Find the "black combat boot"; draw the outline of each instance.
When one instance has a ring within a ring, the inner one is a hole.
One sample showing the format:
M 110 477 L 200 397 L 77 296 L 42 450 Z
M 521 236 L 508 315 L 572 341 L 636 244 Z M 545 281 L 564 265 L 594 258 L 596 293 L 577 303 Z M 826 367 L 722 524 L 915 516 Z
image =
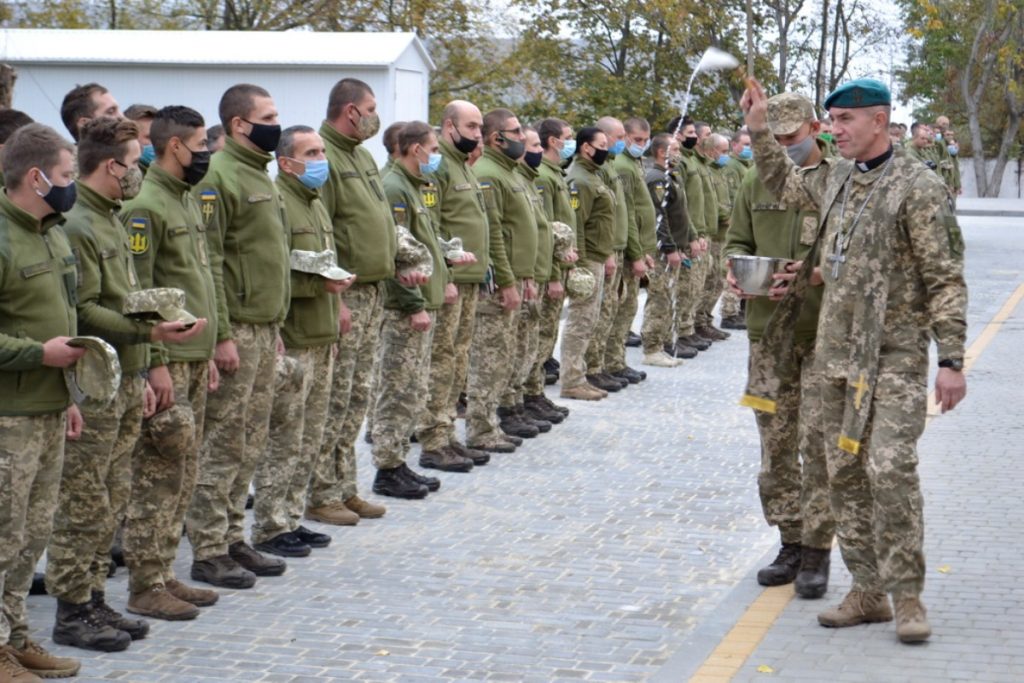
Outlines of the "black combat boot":
M 105 601 L 105 592 L 92 590 L 91 604 L 94 612 L 109 625 L 118 630 L 128 633 L 132 641 L 144 638 L 149 632 L 149 624 L 145 620 L 128 618 L 110 607 Z
M 564 421 L 565 416 L 562 412 L 552 408 L 544 400 L 543 395 L 535 396 L 525 395 L 523 405 L 528 416 L 532 419 L 544 420 L 552 424 L 558 424 Z
M 499 406 L 497 409 L 497 415 L 499 419 L 499 426 L 502 431 L 509 435 L 520 438 L 535 438 L 541 432 L 538 428 L 532 424 L 527 423 L 520 420 L 514 409 Z
M 552 427 L 552 422 L 543 418 L 533 416 L 528 413 L 523 402 L 513 407 L 513 411 L 517 419 L 522 423 L 536 427 L 540 433 L 546 433 L 551 431 Z
M 53 641 L 58 644 L 105 652 L 123 651 L 131 645 L 132 638 L 127 632 L 116 629 L 108 624 L 101 616 L 94 611 L 91 602 L 76 605 L 58 598 L 56 619 L 52 635 Z
M 427 486 L 417 483 L 406 477 L 401 467 L 386 469 L 378 469 L 372 488 L 374 494 L 406 499 L 423 499 L 428 495 L 429 491 Z
M 819 549 L 803 546 L 800 567 L 796 577 L 794 586 L 796 594 L 807 599 L 814 599 L 821 598 L 827 591 L 829 578 L 831 549 Z
M 802 547 L 799 543 L 783 543 L 779 553 L 772 563 L 758 571 L 757 578 L 759 584 L 765 586 L 774 586 L 787 584 L 793 582 L 798 572 L 801 563 Z
M 284 560 L 274 557 L 268 557 L 262 554 L 243 541 L 238 541 L 229 545 L 229 557 L 245 569 L 257 576 L 280 576 L 286 571 L 287 565 Z

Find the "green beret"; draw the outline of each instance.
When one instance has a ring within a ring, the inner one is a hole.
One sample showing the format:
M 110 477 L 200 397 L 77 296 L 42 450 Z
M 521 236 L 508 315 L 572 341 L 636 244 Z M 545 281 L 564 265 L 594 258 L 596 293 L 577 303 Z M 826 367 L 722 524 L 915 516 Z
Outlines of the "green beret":
M 886 105 L 891 105 L 891 95 L 887 86 L 881 82 L 873 79 L 857 79 L 845 83 L 832 92 L 824 102 L 824 107 L 827 111 L 833 107 L 846 108 L 859 108 Z

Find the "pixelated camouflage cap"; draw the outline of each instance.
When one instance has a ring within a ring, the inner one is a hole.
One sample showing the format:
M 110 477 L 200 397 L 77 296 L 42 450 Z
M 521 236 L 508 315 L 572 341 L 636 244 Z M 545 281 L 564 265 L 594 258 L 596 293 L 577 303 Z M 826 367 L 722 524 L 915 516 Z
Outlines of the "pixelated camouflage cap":
M 335 251 L 328 249 L 320 252 L 297 250 L 292 250 L 290 254 L 290 268 L 295 271 L 319 275 L 329 280 L 343 281 L 351 278 L 352 274 L 337 265 Z
M 875 106 L 886 106 L 891 105 L 891 94 L 889 88 L 883 83 L 877 80 L 868 78 L 850 80 L 836 88 L 825 100 L 824 107 L 827 111 L 833 107 L 848 108 L 861 108 Z
M 399 275 L 404 275 L 415 273 L 420 273 L 428 277 L 433 274 L 433 259 L 428 248 L 414 237 L 405 227 L 398 225 L 397 230 L 397 251 L 395 259 Z
M 97 337 L 83 336 L 72 338 L 66 343 L 70 346 L 84 348 L 85 352 L 74 364 L 64 370 L 65 381 L 70 394 L 75 403 L 103 406 L 109 404 L 116 394 L 121 382 L 121 368 L 116 351 L 109 343 Z
M 161 319 L 165 321 L 180 321 L 187 325 L 192 325 L 198 320 L 185 309 L 186 295 L 182 289 L 165 287 L 145 289 L 129 293 L 125 298 L 123 306 L 123 313 L 128 316 L 150 319 Z
M 570 298 L 579 299 L 584 299 L 592 295 L 596 286 L 596 282 L 594 276 L 589 270 L 582 268 L 573 268 L 568 274 L 566 284 L 566 291 Z
M 462 239 L 458 237 L 454 237 L 449 240 L 438 238 L 438 243 L 445 258 L 450 261 L 455 261 L 464 257 L 465 253 Z
M 807 98 L 797 93 L 788 92 L 775 95 L 768 100 L 767 121 L 769 128 L 773 135 L 790 135 L 796 132 L 805 122 L 817 120 L 813 103 Z
M 553 236 L 553 243 L 554 254 L 557 259 L 562 262 L 566 261 L 569 251 L 576 246 L 575 233 L 572 227 L 562 222 L 554 221 L 551 224 Z

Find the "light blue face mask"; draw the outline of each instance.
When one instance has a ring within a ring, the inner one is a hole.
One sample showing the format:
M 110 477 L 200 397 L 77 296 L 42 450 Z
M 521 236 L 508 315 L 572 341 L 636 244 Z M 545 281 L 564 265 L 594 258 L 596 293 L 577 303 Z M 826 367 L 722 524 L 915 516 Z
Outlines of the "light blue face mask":
M 627 151 L 631 156 L 638 159 L 642 157 L 645 152 L 646 152 L 650 145 L 650 140 L 648 139 L 643 146 L 632 143 L 628 146 Z
M 305 160 L 305 172 L 297 178 L 302 184 L 311 189 L 318 189 L 327 181 L 329 174 L 329 163 L 327 159 L 320 160 Z
M 725 167 L 729 162 L 730 158 L 728 154 L 721 154 L 716 161 L 716 162 L 719 167 Z
M 948 151 L 951 156 L 957 156 L 958 154 L 958 145 L 952 144 L 951 144 L 947 146 Z
M 936 133 L 934 137 L 935 141 L 939 142 L 943 140 L 943 134 L 941 133 Z
M 739 159 L 746 160 L 751 160 L 753 156 L 752 149 L 750 145 L 744 146 L 738 156 Z
M 576 152 L 576 139 L 568 139 L 564 141 L 564 145 L 559 153 L 560 157 L 563 161 L 571 158 Z
M 618 155 L 622 153 L 626 145 L 625 140 L 621 139 L 614 143 L 612 147 L 608 150 L 610 154 Z
M 139 163 L 145 166 L 149 166 L 155 159 L 155 147 L 151 144 L 147 144 L 142 147 Z
M 429 155 L 428 162 L 419 164 L 420 172 L 424 174 L 428 174 L 435 173 L 438 169 L 443 158 L 440 153 L 431 153 Z

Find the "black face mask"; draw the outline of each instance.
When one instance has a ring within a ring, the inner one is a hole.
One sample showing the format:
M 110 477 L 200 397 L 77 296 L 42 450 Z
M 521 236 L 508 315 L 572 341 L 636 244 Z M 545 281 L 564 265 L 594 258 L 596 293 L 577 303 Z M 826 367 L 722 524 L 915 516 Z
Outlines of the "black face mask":
M 692 149 L 696 146 L 698 139 L 695 135 L 694 137 L 688 137 L 684 138 L 684 140 L 682 144 L 684 148 L 688 149 Z
M 192 155 L 192 159 L 190 164 L 184 167 L 185 182 L 192 186 L 198 184 L 205 176 L 209 168 L 211 156 L 211 152 L 207 150 L 200 150 L 196 151 L 189 149 Z
M 50 184 L 50 189 L 46 194 L 36 193 L 57 213 L 64 213 L 72 209 L 77 199 L 77 191 L 76 184 L 73 182 L 66 186 L 61 187 L 53 184 L 45 174 L 42 174 L 44 180 Z
M 282 130 L 280 125 L 276 124 L 266 124 L 256 123 L 243 119 L 242 120 L 252 125 L 252 131 L 246 136 L 259 148 L 267 153 L 271 153 L 275 151 L 280 140 Z
M 593 155 L 592 160 L 596 165 L 600 166 L 604 164 L 608 157 L 609 153 L 608 149 L 603 149 L 595 148 Z
M 479 141 L 475 139 L 464 137 L 456 127 L 453 131 L 459 136 L 458 140 L 453 140 L 453 146 L 460 152 L 467 155 L 473 152 L 478 147 Z
M 543 156 L 543 152 L 526 152 L 524 159 L 526 165 L 533 169 L 537 169 L 541 164 Z
M 523 156 L 525 149 L 525 144 L 523 141 L 513 140 L 503 136 L 499 139 L 507 145 L 501 149 L 504 154 L 511 159 L 516 160 Z

